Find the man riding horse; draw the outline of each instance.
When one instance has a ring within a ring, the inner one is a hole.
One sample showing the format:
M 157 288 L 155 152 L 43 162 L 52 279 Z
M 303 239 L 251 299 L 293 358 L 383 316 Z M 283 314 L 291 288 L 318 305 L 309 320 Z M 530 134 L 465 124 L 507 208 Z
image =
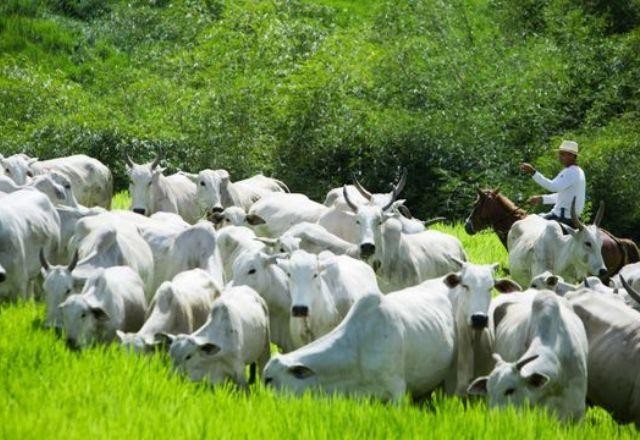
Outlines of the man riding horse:
M 556 220 L 568 225 L 574 227 L 571 217 L 571 201 L 576 198 L 576 211 L 578 215 L 583 211 L 585 196 L 585 180 L 583 171 L 577 166 L 578 147 L 577 143 L 570 141 L 564 141 L 559 148 L 559 159 L 564 168 L 556 178 L 549 180 L 535 170 L 533 166 L 527 163 L 520 164 L 520 169 L 533 176 L 534 181 L 550 191 L 554 191 L 554 194 L 529 197 L 529 204 L 554 204 L 553 210 L 543 216 L 550 220 Z M 465 229 L 468 234 L 472 235 L 484 229 L 489 228 L 493 229 L 506 249 L 508 232 L 516 221 L 521 220 L 528 215 L 527 211 L 519 207 L 501 193 L 499 189 L 477 189 L 478 197 L 465 223 Z M 602 254 L 610 276 L 616 273 L 625 265 L 640 260 L 640 251 L 632 240 L 616 237 L 604 229 L 600 229 L 603 242 Z
M 552 211 L 542 216 L 548 220 L 555 220 L 573 228 L 570 211 L 572 202 L 575 198 L 575 207 L 576 213 L 579 217 L 584 209 L 586 185 L 584 171 L 577 165 L 578 151 L 578 144 L 574 141 L 564 140 L 558 150 L 558 158 L 564 168 L 553 180 L 549 180 L 540 173 L 529 163 L 521 163 L 520 169 L 533 177 L 534 181 L 544 188 L 555 193 L 541 196 L 532 196 L 528 201 L 532 204 L 554 205 Z

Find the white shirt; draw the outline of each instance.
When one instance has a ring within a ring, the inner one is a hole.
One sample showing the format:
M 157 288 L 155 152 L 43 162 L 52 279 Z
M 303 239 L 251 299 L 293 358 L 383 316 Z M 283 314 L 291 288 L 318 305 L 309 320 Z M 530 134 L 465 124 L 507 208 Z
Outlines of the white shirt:
M 563 169 L 553 180 L 549 180 L 540 173 L 536 172 L 533 177 L 534 181 L 546 189 L 555 193 L 542 196 L 543 204 L 548 205 L 553 204 L 554 206 L 551 212 L 561 218 L 562 208 L 564 208 L 564 218 L 571 218 L 571 206 L 574 196 L 576 200 L 575 206 L 577 215 L 580 216 L 584 208 L 585 201 L 586 181 L 583 170 L 578 165 L 572 165 Z

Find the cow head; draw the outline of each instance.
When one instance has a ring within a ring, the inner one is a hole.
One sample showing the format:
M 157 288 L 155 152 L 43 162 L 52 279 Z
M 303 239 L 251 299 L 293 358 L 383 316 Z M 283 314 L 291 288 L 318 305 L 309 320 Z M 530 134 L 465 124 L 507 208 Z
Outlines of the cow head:
M 158 154 L 152 162 L 145 164 L 136 164 L 126 154 L 126 171 L 130 179 L 129 191 L 132 200 L 131 205 L 132 211 L 146 216 L 152 215 L 153 205 L 152 200 L 154 192 L 152 187 L 157 184 L 165 168 L 159 167 L 160 156 Z
M 228 200 L 224 200 L 224 197 L 227 192 L 227 187 L 230 181 L 229 173 L 224 169 L 214 170 L 207 169 L 201 171 L 197 174 L 189 175 L 185 174 L 197 185 L 197 199 L 200 210 L 209 213 L 221 213 L 228 204 Z
M 25 185 L 29 179 L 34 176 L 31 165 L 39 160 L 36 158 L 31 158 L 25 154 L 16 154 L 6 158 L 0 158 L 0 164 L 2 168 L 2 173 L 12 179 L 17 185 Z
M 299 395 L 310 389 L 320 386 L 317 373 L 311 368 L 287 355 L 276 355 L 270 359 L 265 368 L 263 375 L 263 380 L 265 385 L 280 390 L 286 390 L 294 394 Z M 344 380 L 348 380 L 345 375 Z
M 557 275 L 552 274 L 550 271 L 546 271 L 536 276 L 531 280 L 530 287 L 535 289 L 542 290 L 550 290 L 555 292 L 559 284 L 564 282 L 563 278 Z
M 550 380 L 549 371 L 553 371 L 552 365 L 545 365 L 544 361 L 537 355 L 526 355 L 516 362 L 505 362 L 498 354 L 494 354 L 496 364 L 490 375 L 478 378 L 468 387 L 468 393 L 472 395 L 488 395 L 489 405 L 493 407 L 501 407 L 509 405 L 520 406 L 527 404 L 535 405 L 546 397 Z
M 78 261 L 78 251 L 75 252 L 68 266 L 51 266 L 48 262 L 44 253 L 44 249 L 40 249 L 41 272 L 43 277 L 43 289 L 45 294 L 46 312 L 45 326 L 49 327 L 62 328 L 62 312 L 59 306 L 65 299 L 71 295 L 74 290 L 74 285 L 76 281 L 72 275 Z
M 78 294 L 71 294 L 59 307 L 62 313 L 63 328 L 66 334 L 68 347 L 74 349 L 79 349 L 90 345 L 96 341 L 102 336 L 104 328 L 110 320 L 108 313 L 100 304 L 94 304 L 89 302 L 84 295 Z
M 606 277 L 608 272 L 603 260 L 602 253 L 602 239 L 598 229 L 604 213 L 604 204 L 601 202 L 595 218 L 594 224 L 590 225 L 585 225 L 578 217 L 575 210 L 575 197 L 572 202 L 571 211 L 572 220 L 575 230 L 568 230 L 574 241 L 574 254 L 571 256 L 578 265 L 586 268 L 589 274 L 597 276 L 601 278 Z
M 190 380 L 195 381 L 205 380 L 212 384 L 218 384 L 232 377 L 230 370 L 220 358 L 221 347 L 204 337 L 195 335 L 177 335 L 169 348 L 169 354 L 176 369 L 189 377 Z
M 300 249 L 302 240 L 300 237 L 293 236 L 293 235 L 286 234 L 277 238 L 261 237 L 256 237 L 255 239 L 263 243 L 267 246 L 267 250 L 272 254 L 277 253 L 286 253 L 290 254 L 295 251 Z
M 297 250 L 292 253 L 289 259 L 278 260 L 278 266 L 283 270 L 287 277 L 289 289 L 291 297 L 291 316 L 294 318 L 306 318 L 313 314 L 323 313 L 323 310 L 314 310 L 321 305 L 320 301 L 324 293 L 323 288 L 322 273 L 333 260 L 329 257 L 321 260 L 317 255 L 309 253 L 303 250 Z
M 257 291 L 267 302 L 272 307 L 276 304 L 282 307 L 290 307 L 290 302 L 287 278 L 283 271 L 276 264 L 278 258 L 286 258 L 288 254 L 280 254 L 270 255 L 264 252 L 264 249 L 245 250 L 233 263 L 233 280 L 234 286 L 246 285 Z
M 48 197 L 54 205 L 59 205 L 77 207 L 78 205 L 76 200 L 72 193 L 69 184 L 69 190 L 62 184 L 58 183 L 52 175 L 39 175 L 31 180 L 30 185 L 37 189 Z M 59 178 L 57 179 L 65 179 L 68 183 L 68 179 L 58 174 Z
M 207 220 L 213 223 L 216 229 L 220 229 L 229 226 L 244 226 L 248 227 L 260 225 L 265 223 L 264 219 L 255 214 L 247 214 L 241 207 L 231 206 L 223 210 L 214 212 L 210 211 L 207 212 Z
M 505 279 L 496 280 L 494 274 L 499 265 L 498 263 L 490 265 L 477 265 L 468 263 L 451 256 L 449 258 L 460 266 L 459 272 L 451 273 L 444 277 L 444 282 L 449 288 L 457 290 L 456 321 L 464 325 L 468 325 L 471 329 L 480 331 L 486 328 L 488 324 L 488 312 L 491 299 L 491 293 L 494 288 L 502 293 L 506 293 L 522 290 L 515 282 Z

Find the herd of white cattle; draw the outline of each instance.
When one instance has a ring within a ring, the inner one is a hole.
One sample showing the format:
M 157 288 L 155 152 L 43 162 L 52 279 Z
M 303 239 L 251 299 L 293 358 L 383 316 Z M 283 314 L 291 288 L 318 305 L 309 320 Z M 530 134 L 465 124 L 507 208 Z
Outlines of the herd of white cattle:
M 607 408 L 618 421 L 640 422 L 640 264 L 628 265 L 606 285 L 598 279 L 605 271 L 596 227 L 575 221 L 576 228 L 565 235 L 558 225 L 532 215 L 516 223 L 509 234 L 510 265 L 515 281 L 496 278 L 497 266 L 470 263 L 461 242 L 451 235 L 427 229 L 428 223 L 414 218 L 398 197 L 407 179 L 405 172 L 389 193 L 371 194 L 357 182 L 330 190 L 323 204 L 291 192 L 283 182 L 260 175 L 233 183 L 225 169 L 164 175 L 158 159 L 140 165 L 124 158 L 130 179 L 131 211 L 110 210 L 113 188 L 111 171 L 96 159 L 79 155 L 44 161 L 19 154 L 0 158 L 0 299 L 43 298 L 46 306 L 45 325 L 62 333 L 71 349 L 114 340 L 138 354 L 167 348 L 176 369 L 195 381 L 247 383 L 246 365 L 252 365 L 249 381 L 255 379 L 256 365 L 265 385 L 297 395 L 309 390 L 399 400 L 408 392 L 413 398 L 423 398 L 439 387 L 454 395 L 487 395 L 490 406 L 541 405 L 565 421 L 581 419 L 587 402 Z M 271 343 L 277 345 L 281 353 L 271 356 Z

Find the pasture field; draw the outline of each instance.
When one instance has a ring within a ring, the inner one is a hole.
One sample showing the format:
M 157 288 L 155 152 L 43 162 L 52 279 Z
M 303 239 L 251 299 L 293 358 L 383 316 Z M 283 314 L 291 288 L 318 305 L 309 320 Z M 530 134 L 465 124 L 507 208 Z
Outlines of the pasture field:
M 617 425 L 602 409 L 591 408 L 582 422 L 575 425 L 562 425 L 539 410 L 488 410 L 482 401 L 465 402 L 436 394 L 429 404 L 415 405 L 407 400 L 396 406 L 373 401 L 331 397 L 306 396 L 302 398 L 279 396 L 259 385 L 252 386 L 248 394 L 226 387 L 216 389 L 188 382 L 174 374 L 165 355 L 137 356 L 123 351 L 115 345 L 97 347 L 78 352 L 69 351 L 62 340 L 52 332 L 42 329 L 43 305 L 29 301 L 0 305 L 0 439 L 53 438 L 262 438 L 415 438 L 419 437 L 448 438 L 515 438 L 522 439 L 564 438 L 585 439 L 637 438 L 639 434 L 633 427 Z M 506 262 L 506 254 L 496 237 L 488 233 L 471 237 L 465 234 L 461 225 L 438 227 L 461 238 L 473 262 Z M 116 208 L 127 207 L 127 195 L 118 194 L 113 202 Z

